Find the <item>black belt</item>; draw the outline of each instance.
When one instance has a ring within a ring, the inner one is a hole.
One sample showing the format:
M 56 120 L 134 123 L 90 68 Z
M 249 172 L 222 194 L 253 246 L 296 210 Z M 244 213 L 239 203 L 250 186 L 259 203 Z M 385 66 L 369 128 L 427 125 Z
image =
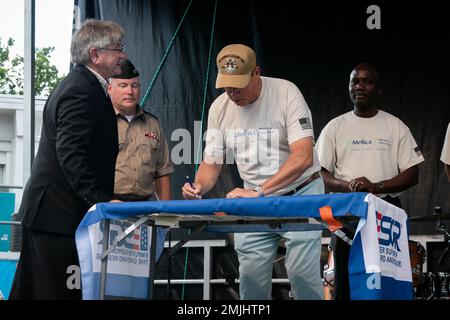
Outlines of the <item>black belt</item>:
M 119 200 L 126 202 L 142 201 L 146 201 L 149 200 L 150 196 L 139 195 L 131 194 L 114 194 L 113 198 Z
M 307 179 L 302 183 L 295 188 L 289 191 L 282 195 L 283 196 L 287 196 L 292 195 L 296 193 L 303 188 L 313 181 L 319 178 L 320 176 L 319 172 L 316 172 L 313 174 Z

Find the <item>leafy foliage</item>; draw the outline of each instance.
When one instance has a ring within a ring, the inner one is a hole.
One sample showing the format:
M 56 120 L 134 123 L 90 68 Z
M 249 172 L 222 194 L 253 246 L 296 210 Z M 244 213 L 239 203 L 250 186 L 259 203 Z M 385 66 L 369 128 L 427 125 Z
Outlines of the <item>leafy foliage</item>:
M 24 65 L 24 58 L 18 55 L 17 55 L 11 59 L 10 54 L 11 49 L 14 44 L 14 40 L 10 37 L 5 45 L 2 45 L 1 38 L 0 39 L 0 94 L 23 95 Z M 57 67 L 50 62 L 51 53 L 54 51 L 54 47 L 46 47 L 41 49 L 37 48 L 35 52 L 35 91 L 36 95 L 47 96 L 56 86 L 60 82 L 64 76 L 59 77 Z

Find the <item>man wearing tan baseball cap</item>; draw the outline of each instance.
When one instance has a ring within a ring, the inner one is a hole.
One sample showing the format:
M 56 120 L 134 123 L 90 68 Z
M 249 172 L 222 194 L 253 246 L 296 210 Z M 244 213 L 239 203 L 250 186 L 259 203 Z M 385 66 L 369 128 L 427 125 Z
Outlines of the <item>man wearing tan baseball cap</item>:
M 246 87 L 250 80 L 252 72 L 253 72 L 257 65 L 255 52 L 250 48 L 244 45 L 236 44 L 226 46 L 220 52 L 217 58 L 218 74 L 216 82 L 216 88 L 232 87 L 237 88 L 242 88 Z
M 218 74 L 215 87 L 225 89 L 224 93 L 215 99 L 209 111 L 208 124 L 204 159 L 199 169 L 193 184 L 187 183 L 181 188 L 185 199 L 198 199 L 213 188 L 217 180 L 223 164 L 236 162 L 240 175 L 244 182 L 244 188 L 236 188 L 226 194 L 226 198 L 240 198 L 289 195 L 324 194 L 324 183 L 319 173 L 320 165 L 314 149 L 313 123 L 310 111 L 299 89 L 292 83 L 286 80 L 259 76 L 260 72 L 255 53 L 251 48 L 242 44 L 233 44 L 222 48 L 217 57 Z M 235 249 L 238 253 L 240 281 L 240 299 L 271 299 L 273 262 L 281 239 L 285 240 L 287 250 L 285 259 L 287 271 L 295 299 L 323 299 L 323 292 L 320 274 L 321 230 L 296 232 L 277 232 L 235 233 Z M 230 160 L 227 151 L 231 149 L 234 157 Z

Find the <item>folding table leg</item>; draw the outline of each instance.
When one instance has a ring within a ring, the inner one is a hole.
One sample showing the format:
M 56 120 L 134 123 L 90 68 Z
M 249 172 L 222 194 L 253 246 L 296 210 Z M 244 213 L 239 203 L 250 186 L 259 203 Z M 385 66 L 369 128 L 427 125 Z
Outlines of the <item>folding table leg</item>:
M 154 299 L 154 288 L 155 266 L 156 257 L 157 237 L 157 226 L 153 225 L 151 227 L 151 236 L 150 249 L 149 278 L 148 299 Z
M 101 266 L 100 279 L 99 294 L 99 298 L 100 300 L 104 300 L 105 298 L 106 284 L 107 268 L 108 256 L 107 254 L 106 256 L 101 258 Z M 103 242 L 102 247 L 103 245 L 102 251 L 105 252 L 107 251 L 109 243 L 110 219 L 105 219 L 104 221 Z

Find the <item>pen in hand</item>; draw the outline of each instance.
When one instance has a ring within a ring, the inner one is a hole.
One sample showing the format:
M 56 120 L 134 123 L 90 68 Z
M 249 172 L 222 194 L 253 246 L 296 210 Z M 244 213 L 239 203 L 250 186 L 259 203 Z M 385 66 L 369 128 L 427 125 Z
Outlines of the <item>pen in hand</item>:
M 186 176 L 186 181 L 190 186 L 191 188 L 195 190 L 195 187 L 191 180 L 190 180 L 189 176 Z M 196 193 L 195 194 L 196 198 L 200 198 L 198 199 L 202 198 L 202 196 Z

